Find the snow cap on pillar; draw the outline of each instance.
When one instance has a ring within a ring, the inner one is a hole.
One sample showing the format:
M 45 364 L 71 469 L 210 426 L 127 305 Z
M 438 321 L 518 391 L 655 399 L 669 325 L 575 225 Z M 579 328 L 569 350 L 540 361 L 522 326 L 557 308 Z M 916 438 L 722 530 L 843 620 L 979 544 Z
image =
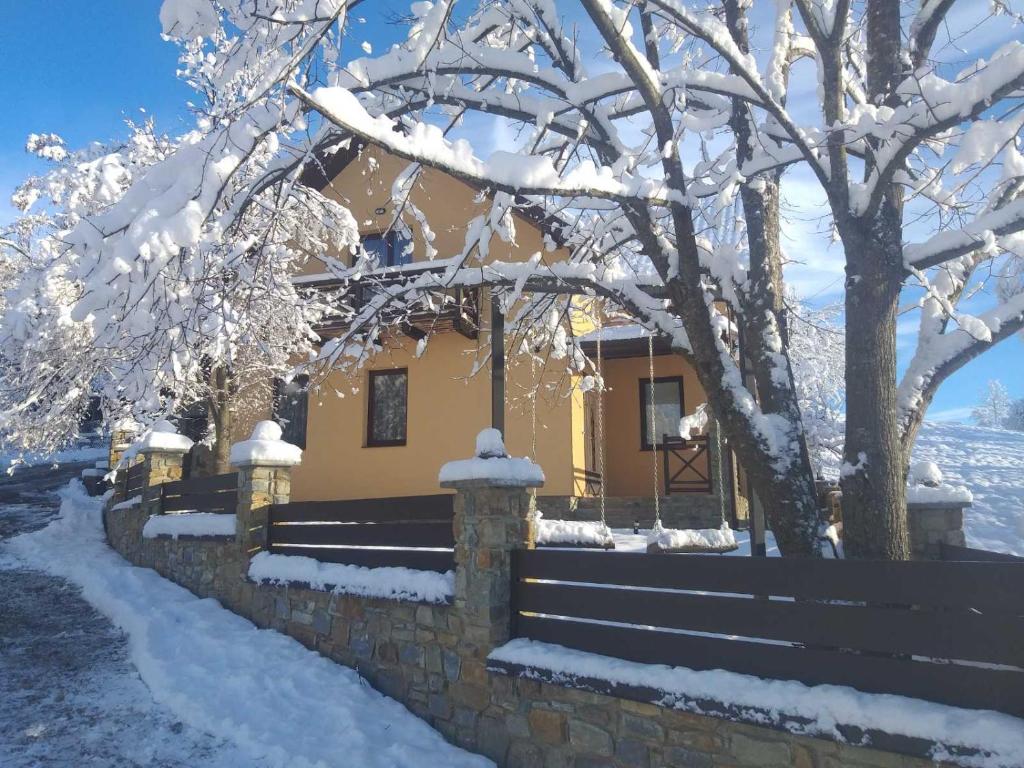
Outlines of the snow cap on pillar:
M 179 453 L 185 454 L 193 447 L 193 441 L 184 435 L 179 434 L 174 424 L 167 420 L 159 420 L 153 424 L 131 448 L 124 456 L 130 458 L 139 453 L 143 454 L 156 452 Z
M 545 478 L 541 467 L 528 458 L 513 458 L 508 456 L 500 432 L 492 428 L 481 430 L 476 439 L 476 450 L 473 458 L 449 462 L 443 465 L 439 473 L 439 481 L 442 487 L 451 488 L 488 486 L 493 487 L 512 487 L 533 488 L 543 486 Z
M 250 439 L 233 444 L 230 453 L 230 463 L 234 466 L 293 466 L 301 463 L 302 449 L 281 439 L 283 433 L 281 428 L 275 421 L 266 420 L 256 423 Z

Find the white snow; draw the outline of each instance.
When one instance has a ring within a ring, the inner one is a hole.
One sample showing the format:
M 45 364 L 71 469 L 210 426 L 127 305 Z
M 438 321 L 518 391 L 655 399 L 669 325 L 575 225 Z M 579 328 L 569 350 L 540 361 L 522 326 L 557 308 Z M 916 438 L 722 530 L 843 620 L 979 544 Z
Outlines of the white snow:
M 1001 713 L 962 709 L 899 696 L 863 693 L 844 686 L 808 686 L 798 682 L 771 680 L 719 670 L 697 671 L 686 668 L 636 663 L 524 639 L 515 639 L 488 655 L 492 660 L 548 670 L 567 675 L 594 678 L 620 684 L 652 688 L 665 693 L 662 704 L 700 712 L 698 700 L 705 699 L 739 707 L 765 711 L 767 721 L 785 716 L 807 718 L 806 732 L 837 737 L 837 725 L 851 725 L 990 751 L 994 757 L 959 758 L 961 764 L 1007 768 L 1024 764 L 1024 721 Z
M 401 567 L 384 567 L 370 568 L 346 564 L 326 563 L 307 557 L 260 552 L 251 560 L 248 577 L 257 582 L 280 583 L 298 582 L 308 584 L 314 589 L 359 596 L 436 603 L 447 603 L 454 594 L 454 572 L 442 573 L 417 570 Z
M 563 544 L 594 545 L 602 547 L 611 547 L 615 545 L 611 530 L 608 526 L 597 521 L 573 521 L 554 519 L 544 519 L 539 509 L 536 513 L 536 543 L 544 545 Z
M 653 546 L 663 550 L 698 549 L 706 550 L 723 549 L 733 549 L 738 546 L 734 533 L 728 524 L 723 522 L 719 529 L 669 529 L 658 526 L 649 533 L 647 540 L 648 546 Z
M 105 446 L 72 446 L 67 449 L 48 454 L 33 454 L 21 455 L 14 453 L 0 453 L 0 464 L 8 465 L 8 474 L 16 471 L 19 466 L 31 466 L 47 464 L 58 464 L 84 462 L 105 459 L 109 453 L 109 449 Z
M 579 337 L 579 342 L 596 342 L 599 337 L 602 342 L 642 339 L 646 340 L 650 335 L 650 331 L 642 325 L 635 323 L 627 323 L 629 324 L 604 326 L 584 334 Z M 685 333 L 680 326 L 680 333 Z
M 931 461 L 938 465 L 947 483 L 966 486 L 973 497 L 973 504 L 964 511 L 965 534 L 968 546 L 1024 556 L 1024 433 L 950 423 L 926 422 L 921 429 L 914 451 L 914 461 Z
M 162 535 L 168 535 L 176 539 L 181 535 L 196 536 L 235 536 L 236 516 L 232 514 L 223 514 L 196 512 L 183 512 L 179 513 L 150 516 L 143 528 L 143 538 L 155 538 Z
M 428 754 L 431 764 L 457 767 L 493 765 L 487 760 L 454 747 L 400 704 L 375 691 L 355 671 L 333 663 L 282 634 L 258 628 L 209 599 L 201 599 L 148 569 L 133 567 L 103 543 L 99 500 L 88 498 L 79 482 L 62 491 L 61 517 L 42 530 L 8 540 L 11 553 L 31 566 L 70 580 L 82 588 L 83 597 L 128 635 L 131 658 L 156 701 L 186 724 L 235 744 L 250 762 L 290 768 L 357 766 L 361 768 L 419 768 Z
M 513 458 L 507 456 L 501 436 L 497 430 L 488 428 L 481 431 L 476 438 L 476 454 L 474 458 L 448 462 L 441 467 L 439 474 L 439 482 L 443 484 L 475 480 L 490 481 L 499 486 L 538 487 L 543 485 L 545 477 L 541 467 L 528 458 Z
M 934 462 L 928 461 L 915 462 L 910 468 L 909 477 L 911 484 L 924 485 L 935 487 L 939 486 L 943 482 L 943 477 L 940 469 Z
M 140 505 L 142 502 L 142 495 L 136 495 L 125 500 L 111 507 L 111 511 L 117 511 L 131 508 Z
M 971 492 L 963 485 L 955 486 L 944 483 L 935 487 L 923 485 L 909 485 L 906 492 L 906 500 L 908 504 L 969 504 L 974 500 Z
M 157 422 L 136 441 L 124 455 L 129 458 L 147 450 L 176 451 L 186 452 L 192 448 L 194 442 L 187 437 L 179 434 L 175 426 L 168 421 L 162 420 Z
M 501 432 L 493 428 L 485 428 L 476 436 L 475 452 L 475 456 L 482 458 L 503 458 L 508 456 L 504 444 Z
M 293 466 L 301 463 L 303 449 L 281 440 L 282 432 L 281 428 L 276 422 L 265 420 L 257 423 L 254 428 L 250 439 L 233 444 L 230 451 L 230 463 L 235 466 L 255 463 L 268 465 Z

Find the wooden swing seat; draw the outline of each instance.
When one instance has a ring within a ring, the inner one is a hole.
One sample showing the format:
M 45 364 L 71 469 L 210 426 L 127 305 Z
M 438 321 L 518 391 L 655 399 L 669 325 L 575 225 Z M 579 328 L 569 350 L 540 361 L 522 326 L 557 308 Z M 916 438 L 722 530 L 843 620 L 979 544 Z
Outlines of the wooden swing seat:
M 698 546 L 700 545 L 669 548 L 664 548 L 657 542 L 652 542 L 647 545 L 647 554 L 722 554 L 735 551 L 739 548 L 739 544 L 713 547 Z

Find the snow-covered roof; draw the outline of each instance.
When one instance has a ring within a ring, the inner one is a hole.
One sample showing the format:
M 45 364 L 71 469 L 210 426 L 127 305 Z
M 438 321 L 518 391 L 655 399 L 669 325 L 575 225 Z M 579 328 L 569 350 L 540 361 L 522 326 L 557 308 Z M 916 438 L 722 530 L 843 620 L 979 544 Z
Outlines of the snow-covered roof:
M 596 343 L 599 337 L 602 343 L 633 340 L 646 340 L 650 335 L 650 331 L 642 325 L 637 323 L 628 323 L 628 324 L 609 326 L 594 330 L 580 336 L 579 341 L 585 344 Z M 688 351 L 690 346 L 684 330 L 680 328 L 674 332 L 675 340 L 681 342 Z M 655 342 L 666 338 L 660 335 L 655 335 Z

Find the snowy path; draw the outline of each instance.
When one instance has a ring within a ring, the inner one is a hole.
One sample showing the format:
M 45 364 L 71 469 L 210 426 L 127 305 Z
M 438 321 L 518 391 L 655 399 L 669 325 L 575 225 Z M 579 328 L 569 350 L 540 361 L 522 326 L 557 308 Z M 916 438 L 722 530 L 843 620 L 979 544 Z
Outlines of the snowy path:
M 59 766 L 159 766 L 163 767 L 260 765 L 226 742 L 189 727 L 156 703 L 130 661 L 127 638 L 81 597 L 78 588 L 60 578 L 27 568 L 7 552 L 2 539 L 42 528 L 57 515 L 59 500 L 52 490 L 78 474 L 82 465 L 69 465 L 55 471 L 47 467 L 20 468 L 13 477 L 0 479 L 0 680 L 0 764 L 7 768 L 49 768 Z
M 0 628 L 5 651 L 0 656 L 0 764 L 7 768 L 35 766 L 296 766 L 412 767 L 417 766 L 488 766 L 490 762 L 451 746 L 440 735 L 397 703 L 372 690 L 355 672 L 333 664 L 279 633 L 259 629 L 210 600 L 202 600 L 149 570 L 132 567 L 103 543 L 98 504 L 83 495 L 78 486 L 61 491 L 61 513 L 45 528 L 0 542 L 0 579 L 4 579 Z M 78 598 L 76 586 L 101 615 Z

